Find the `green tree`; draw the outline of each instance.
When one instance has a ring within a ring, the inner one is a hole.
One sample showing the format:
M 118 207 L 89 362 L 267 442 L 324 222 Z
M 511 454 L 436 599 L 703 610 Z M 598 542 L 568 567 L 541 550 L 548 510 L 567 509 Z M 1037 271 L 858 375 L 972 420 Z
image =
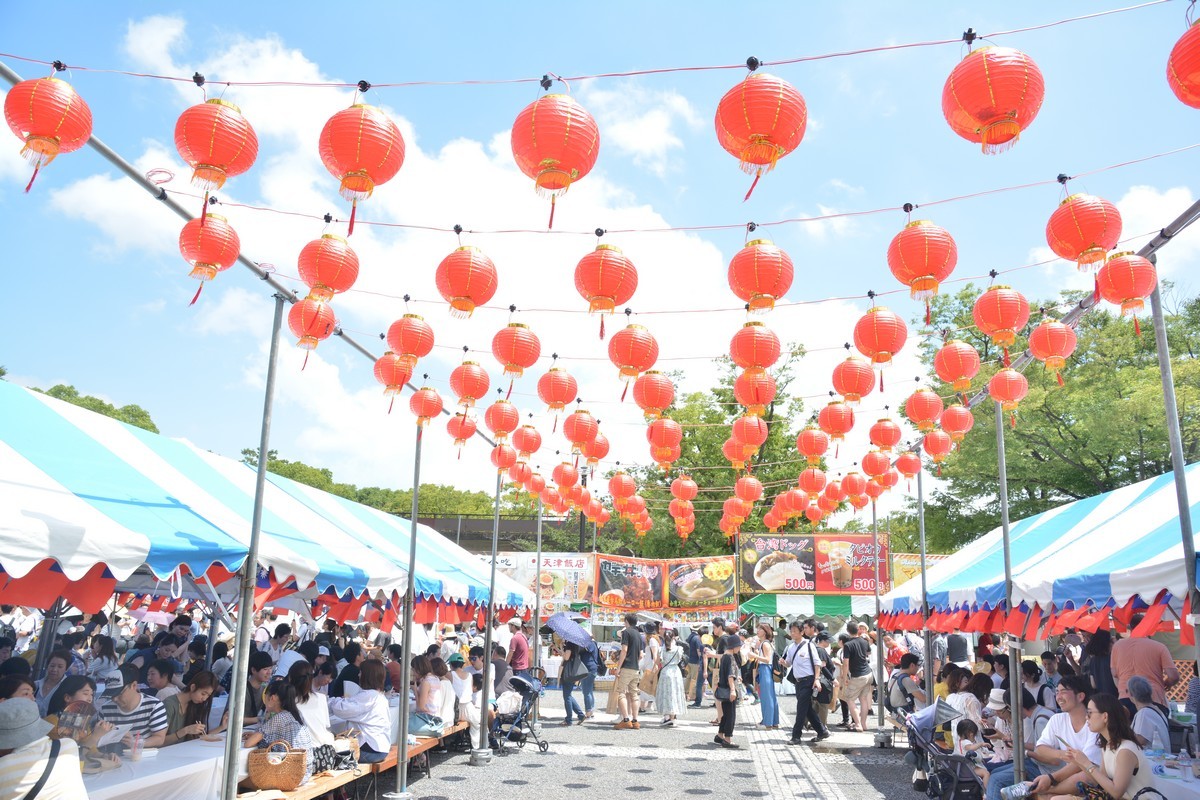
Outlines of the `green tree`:
M 157 434 L 159 430 L 146 410 L 137 405 L 128 405 L 117 407 L 94 396 L 80 394 L 74 386 L 59 384 L 44 392 L 47 395 L 146 430 Z M 5 373 L 0 372 L 0 377 Z
M 1062 386 L 1036 362 L 1024 371 L 1031 388 L 1016 414 L 1015 425 L 1004 432 L 1011 518 L 1017 520 L 1068 502 L 1105 492 L 1169 471 L 1170 462 L 1160 376 L 1152 334 L 1136 336 L 1132 323 L 1101 308 L 1086 313 L 1077 324 L 1078 346 L 1064 373 Z M 941 470 L 945 485 L 926 499 L 926 527 L 930 552 L 950 552 L 998 525 L 999 518 L 995 405 L 989 398 L 974 409 L 975 426 L 957 452 L 951 455 Z M 1193 354 L 1200 331 L 1200 299 L 1192 298 L 1166 316 L 1186 461 L 1194 461 L 1200 453 L 1200 368 Z M 937 296 L 933 304 L 934 325 L 974 344 L 985 362 L 974 388 L 986 387 L 987 380 L 1001 367 L 1002 353 L 971 325 L 971 308 L 980 290 L 970 284 L 956 295 Z M 1061 298 L 1040 304 L 1052 317 L 1079 300 L 1080 294 L 1066 293 Z M 910 509 L 894 521 L 908 539 L 915 533 L 915 509 Z M 940 340 L 929 338 L 924 341 L 922 358 L 930 367 Z M 1012 349 L 1013 356 L 1026 350 L 1025 331 Z M 1035 303 L 1031 326 L 1042 319 Z

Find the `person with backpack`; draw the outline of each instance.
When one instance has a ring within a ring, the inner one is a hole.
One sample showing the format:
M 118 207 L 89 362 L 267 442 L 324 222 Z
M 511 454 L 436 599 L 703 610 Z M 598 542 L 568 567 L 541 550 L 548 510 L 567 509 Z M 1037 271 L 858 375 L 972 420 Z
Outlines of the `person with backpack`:
M 919 658 L 914 653 L 905 653 L 900 659 L 896 668 L 889 679 L 884 698 L 885 708 L 893 714 L 901 709 L 908 713 L 924 708 L 928 701 L 927 695 L 921 688 L 916 678 L 919 668 Z

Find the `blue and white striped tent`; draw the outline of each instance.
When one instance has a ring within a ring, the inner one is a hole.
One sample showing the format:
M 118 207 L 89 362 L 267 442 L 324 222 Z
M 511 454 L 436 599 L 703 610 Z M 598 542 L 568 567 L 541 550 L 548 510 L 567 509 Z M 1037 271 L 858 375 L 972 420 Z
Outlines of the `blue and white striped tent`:
M 4 382 L 0 380 L 0 565 L 9 576 L 18 579 L 49 559 L 72 581 L 79 581 L 100 563 L 120 583 L 146 568 L 159 580 L 169 580 L 181 566 L 200 577 L 215 563 L 235 571 L 247 556 L 256 472 L 244 464 Z M 302 590 L 382 594 L 406 591 L 410 522 L 269 473 L 265 496 L 259 568 L 272 571 L 278 583 L 293 581 Z M 419 598 L 468 603 L 487 602 L 489 575 L 478 559 L 426 526 L 416 525 L 418 556 L 413 588 Z M 497 604 L 512 607 L 533 606 L 532 592 L 497 574 Z
M 1150 604 L 1164 588 L 1176 599 L 1185 596 L 1187 586 L 1173 472 L 1071 503 L 1013 523 L 1010 527 L 1014 603 L 1039 604 L 1040 608 L 1078 606 L 1090 602 L 1099 608 L 1112 600 L 1119 607 L 1135 595 Z M 1002 534 L 997 528 L 926 571 L 930 606 L 944 610 L 985 603 L 992 609 L 1005 598 Z M 901 612 L 921 609 L 920 577 L 900 585 L 883 598 L 883 610 Z M 1185 467 L 1192 518 L 1200 520 L 1200 463 Z

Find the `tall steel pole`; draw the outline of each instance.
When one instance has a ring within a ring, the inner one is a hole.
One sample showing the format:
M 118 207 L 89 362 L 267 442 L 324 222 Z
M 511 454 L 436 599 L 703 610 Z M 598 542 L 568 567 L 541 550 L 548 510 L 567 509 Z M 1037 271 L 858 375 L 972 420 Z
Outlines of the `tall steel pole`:
M 535 672 L 540 666 L 541 635 L 540 630 L 541 625 L 540 621 L 542 560 L 543 530 L 542 501 L 539 494 L 536 506 L 537 516 L 536 529 L 537 533 L 536 546 L 536 556 L 535 605 L 533 623 L 535 636 L 532 651 L 532 666 Z M 540 702 L 535 700 L 532 717 L 532 723 L 537 727 Z M 582 509 L 579 517 L 583 518 Z
M 586 547 L 585 516 L 580 507 L 579 512 L 578 530 L 579 536 L 579 552 L 584 552 Z M 587 484 L 588 470 L 586 466 L 580 471 L 581 487 L 586 488 Z
M 922 598 L 921 607 L 923 624 L 922 629 L 925 656 L 924 663 L 924 687 L 927 697 L 930 697 L 934 683 L 932 648 L 932 632 L 928 629 L 929 609 L 927 588 L 926 543 L 923 485 L 923 476 L 924 466 L 922 461 L 922 467 L 917 473 L 917 499 L 920 557 L 921 594 Z
M 500 503 L 503 472 L 497 472 L 494 505 L 494 521 L 491 548 L 491 564 L 489 590 L 487 601 L 486 627 L 484 645 L 483 685 L 480 707 L 480 737 L 477 749 L 471 751 L 469 763 L 475 767 L 490 764 L 492 755 L 488 743 L 489 730 L 488 711 L 491 690 L 490 672 L 493 624 L 496 612 L 494 600 L 496 581 L 496 567 L 500 518 Z
M 995 415 L 999 487 L 1005 580 L 1006 609 L 1011 610 L 1013 606 L 1013 587 L 1011 555 L 1010 527 L 1004 432 L 1003 406 L 999 401 L 995 401 Z M 1014 721 L 1024 719 L 1020 690 L 1020 640 L 1015 646 L 1010 642 L 1008 650 L 1010 684 L 1013 688 L 1010 692 L 1010 712 Z M 1022 757 L 1014 757 L 1014 779 L 1019 783 L 1025 780 L 1023 730 L 1021 724 L 1012 724 L 1013 753 Z
M 235 642 L 233 672 L 228 709 L 229 722 L 224 755 L 224 770 L 221 796 L 223 800 L 236 800 L 244 709 L 248 685 L 247 680 L 253 609 L 268 459 L 273 400 L 275 388 L 280 333 L 285 297 L 283 293 L 274 293 L 275 304 L 267 370 L 251 529 L 247 555 L 240 571 L 240 590 Z
M 392 687 L 399 699 L 395 738 L 398 752 L 396 772 L 396 791 L 383 794 L 386 800 L 411 800 L 413 794 L 408 791 L 408 689 L 411 679 L 412 642 L 415 613 L 415 584 L 418 529 L 420 471 L 424 426 L 419 420 L 416 425 L 413 488 L 411 513 L 408 567 L 408 578 L 403 606 L 405 623 L 403 631 L 400 679 L 400 685 Z
M 884 726 L 884 692 L 886 688 L 884 677 L 884 666 L 882 633 L 878 624 L 882 613 L 879 589 L 879 549 L 877 507 L 876 501 L 872 499 L 872 524 L 875 610 L 877 704 L 878 726 L 882 730 Z
M 1196 556 L 1190 508 L 1190 503 L 1186 480 L 1184 456 L 1178 410 L 1173 380 L 1173 369 L 1170 356 L 1160 290 L 1157 285 L 1150 297 L 1155 340 L 1164 398 L 1166 420 L 1177 501 L 1188 593 L 1191 599 L 1190 607 L 1193 620 L 1200 617 L 1200 596 L 1197 592 Z M 1200 661 L 1200 636 L 1195 637 L 1195 659 Z M 1184 618 L 1180 626 L 1192 624 L 1194 633 L 1200 632 L 1200 626 Z M 1150 260 L 1157 261 L 1152 253 Z

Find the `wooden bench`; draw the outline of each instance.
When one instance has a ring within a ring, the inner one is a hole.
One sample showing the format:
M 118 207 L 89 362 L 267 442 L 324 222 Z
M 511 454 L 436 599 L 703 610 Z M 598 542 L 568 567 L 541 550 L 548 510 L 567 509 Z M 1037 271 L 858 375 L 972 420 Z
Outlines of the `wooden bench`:
M 462 721 L 444 729 L 442 737 L 417 737 L 417 744 L 409 747 L 407 753 L 410 761 L 415 757 L 435 748 L 444 743 L 446 739 L 469 728 L 468 722 Z M 386 758 L 382 761 L 369 765 L 371 773 L 377 775 L 397 766 L 398 760 L 398 746 L 393 745 Z M 426 756 L 424 772 L 428 778 L 430 774 L 430 762 L 428 756 Z
M 351 783 L 366 774 L 363 770 L 344 770 L 314 778 L 304 785 L 295 790 L 282 793 L 289 800 L 314 800 L 338 788 Z M 239 793 L 237 797 L 251 800 L 265 792 L 251 790 L 251 791 Z

